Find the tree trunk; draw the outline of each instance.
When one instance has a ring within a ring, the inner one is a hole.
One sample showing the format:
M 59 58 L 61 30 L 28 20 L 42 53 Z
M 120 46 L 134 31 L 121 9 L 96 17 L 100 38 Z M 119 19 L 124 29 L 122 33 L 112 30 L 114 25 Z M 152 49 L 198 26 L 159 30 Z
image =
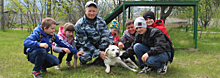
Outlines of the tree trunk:
M 1 0 L 0 3 L 1 3 L 0 7 L 1 5 L 0 10 L 1 10 L 0 13 L 0 19 L 1 17 L 0 21 L 0 25 L 1 29 L 4 29 L 4 0 Z
M 161 7 L 160 20 L 161 18 L 164 22 L 165 25 L 165 22 L 166 18 L 170 15 L 174 6 L 169 6 L 169 8 L 167 12 L 165 13 L 166 8 L 168 8 L 168 6 L 159 6 Z
M 36 24 L 36 19 L 37 21 L 36 14 L 36 1 L 34 0 L 34 4 L 33 15 L 34 13 L 33 21 L 33 25 L 35 28 Z
M 51 0 L 48 0 L 47 5 L 47 17 L 51 17 Z
M 205 29 L 206 29 L 209 22 L 210 21 L 204 21 L 204 25 Z

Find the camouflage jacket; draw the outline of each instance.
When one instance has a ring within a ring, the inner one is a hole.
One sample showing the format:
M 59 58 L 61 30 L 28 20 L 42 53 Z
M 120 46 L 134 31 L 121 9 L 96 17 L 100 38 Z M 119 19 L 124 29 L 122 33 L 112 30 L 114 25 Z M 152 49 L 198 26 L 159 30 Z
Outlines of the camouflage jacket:
M 107 26 L 105 22 L 102 18 L 97 16 L 96 19 L 96 21 L 94 22 L 89 21 L 86 17 L 86 15 L 83 16 L 83 17 L 79 19 L 75 25 L 75 28 L 76 32 L 75 30 L 76 42 L 76 46 L 78 50 L 82 50 L 86 53 L 91 54 L 93 54 L 93 57 L 99 56 L 100 52 L 103 51 L 107 48 L 109 44 L 113 44 L 113 40 L 112 39 L 114 38 L 110 38 L 113 36 L 110 36 L 108 27 Z

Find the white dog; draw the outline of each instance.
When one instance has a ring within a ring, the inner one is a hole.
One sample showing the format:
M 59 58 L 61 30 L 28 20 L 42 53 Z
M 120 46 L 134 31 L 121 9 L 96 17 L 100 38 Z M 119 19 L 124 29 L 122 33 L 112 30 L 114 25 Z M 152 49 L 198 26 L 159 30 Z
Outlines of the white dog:
M 112 45 L 108 47 L 105 51 L 106 59 L 104 61 L 106 68 L 105 72 L 108 73 L 110 72 L 110 66 L 114 66 L 118 64 L 122 65 L 122 66 L 131 70 L 134 72 L 137 72 L 137 70 L 130 68 L 127 64 L 123 62 L 119 56 L 120 55 L 120 51 L 118 47 L 114 45 Z

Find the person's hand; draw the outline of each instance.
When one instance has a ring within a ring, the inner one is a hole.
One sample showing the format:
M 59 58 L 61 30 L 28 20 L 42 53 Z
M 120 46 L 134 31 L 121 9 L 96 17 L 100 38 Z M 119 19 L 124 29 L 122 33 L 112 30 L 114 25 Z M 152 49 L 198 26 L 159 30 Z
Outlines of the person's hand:
M 62 48 L 62 52 L 63 51 L 69 54 L 70 53 L 72 52 L 67 48 Z
M 84 51 L 82 50 L 77 53 L 77 57 L 79 58 L 81 57 L 79 56 L 84 54 Z
M 121 42 L 119 42 L 118 45 L 119 49 L 123 49 L 124 48 L 124 44 Z
M 107 48 L 111 46 L 111 45 L 112 44 L 108 45 L 108 47 Z
M 46 43 L 40 43 L 39 47 L 41 47 L 47 49 L 48 48 L 48 44 Z
M 145 63 L 149 56 L 148 53 L 146 53 L 142 56 L 141 60 L 142 58 L 143 63 Z
M 104 61 L 106 59 L 105 52 L 103 51 L 100 52 L 100 56 Z

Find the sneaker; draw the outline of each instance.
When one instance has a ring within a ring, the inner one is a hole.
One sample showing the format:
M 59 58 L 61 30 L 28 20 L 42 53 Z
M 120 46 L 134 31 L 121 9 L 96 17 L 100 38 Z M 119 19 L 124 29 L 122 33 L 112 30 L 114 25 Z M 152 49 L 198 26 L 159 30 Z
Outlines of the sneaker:
M 34 71 L 32 73 L 34 77 L 35 78 L 41 78 L 43 76 L 40 72 Z
M 145 67 L 137 74 L 141 74 L 149 72 L 153 70 L 153 68 L 149 67 Z
M 56 67 L 55 65 L 55 69 L 59 70 L 60 69 L 60 65 L 59 63 Z
M 67 64 L 67 67 L 71 67 L 70 61 L 66 61 L 65 63 Z
M 47 69 L 45 68 L 43 68 L 42 67 L 41 72 L 47 72 Z
M 157 70 L 158 73 L 161 74 L 165 74 L 167 71 L 168 64 L 167 61 L 164 65 L 164 67 Z

